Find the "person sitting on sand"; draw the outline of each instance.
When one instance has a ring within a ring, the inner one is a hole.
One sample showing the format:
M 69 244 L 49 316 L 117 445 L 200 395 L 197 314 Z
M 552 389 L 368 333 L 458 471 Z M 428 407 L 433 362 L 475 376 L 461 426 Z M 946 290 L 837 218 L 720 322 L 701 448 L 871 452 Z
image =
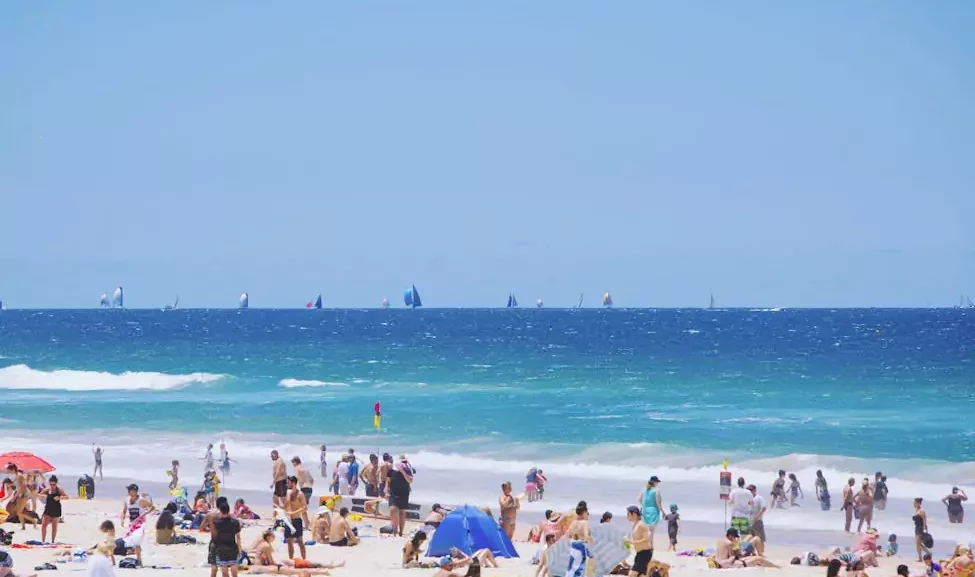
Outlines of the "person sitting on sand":
M 531 563 L 538 565 L 535 572 L 534 577 L 547 577 L 549 574 L 547 570 L 547 555 L 546 555 L 548 548 L 554 545 L 556 541 L 554 534 L 547 534 L 542 547 L 536 554 Z
M 252 511 L 242 498 L 238 498 L 235 502 L 234 509 L 234 516 L 243 520 L 259 520 L 260 516 Z
M 318 507 L 316 519 L 313 521 L 312 532 L 313 539 L 316 543 L 323 544 L 328 544 L 329 540 L 329 535 L 331 528 L 331 511 L 327 506 Z
M 869 528 L 865 534 L 857 536 L 852 549 L 855 554 L 863 561 L 865 566 L 874 567 L 879 567 L 876 556 L 880 547 L 878 543 L 878 531 L 874 528 Z
M 730 527 L 726 532 L 726 537 L 718 541 L 714 558 L 720 568 L 744 567 L 753 567 L 757 566 L 773 568 L 779 567 L 763 557 L 759 556 L 751 557 L 742 557 L 740 553 L 736 552 L 736 546 L 739 542 L 740 536 L 738 530 Z
M 331 526 L 329 534 L 329 545 L 339 547 L 354 546 L 359 543 L 359 538 L 356 530 L 351 527 L 348 520 L 349 510 L 344 507 L 331 519 Z
M 156 522 L 156 543 L 160 545 L 168 545 L 173 544 L 176 523 L 175 518 L 178 508 L 174 502 L 170 502 L 165 507 Z
M 944 569 L 944 574 L 954 577 L 975 577 L 975 562 L 972 551 L 968 547 L 958 546 L 955 550 L 953 558 L 943 565 Z
M 427 536 L 425 532 L 417 530 L 412 535 L 402 549 L 402 568 L 436 567 L 436 563 L 430 563 L 426 564 L 421 562 L 419 558 L 423 544 L 426 540 Z
M 256 564 L 250 568 L 250 572 L 256 574 L 275 574 L 302 577 L 313 575 L 330 575 L 329 569 L 341 568 L 345 565 L 344 561 L 335 565 L 312 562 L 302 558 L 281 560 L 281 562 L 276 562 L 273 556 L 273 543 L 275 539 L 274 529 L 268 529 L 260 536 L 255 552 Z

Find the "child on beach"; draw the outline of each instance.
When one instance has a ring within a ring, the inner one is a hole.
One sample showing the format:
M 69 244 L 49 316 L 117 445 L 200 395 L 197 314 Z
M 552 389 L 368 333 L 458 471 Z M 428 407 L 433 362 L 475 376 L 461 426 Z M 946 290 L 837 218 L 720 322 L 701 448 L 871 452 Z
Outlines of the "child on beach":
M 790 485 L 790 503 L 793 508 L 800 505 L 796 503 L 796 498 L 800 498 L 804 499 L 804 495 L 802 492 L 799 481 L 794 473 L 790 473 L 789 478 L 791 482 Z
M 890 534 L 888 538 L 888 543 L 886 551 L 886 555 L 888 557 L 897 555 L 898 549 L 897 536 L 894 534 Z
M 669 546 L 669 550 L 676 552 L 677 540 L 680 529 L 680 516 L 678 512 L 678 507 L 675 503 L 670 506 L 670 513 L 664 516 L 668 526 Z

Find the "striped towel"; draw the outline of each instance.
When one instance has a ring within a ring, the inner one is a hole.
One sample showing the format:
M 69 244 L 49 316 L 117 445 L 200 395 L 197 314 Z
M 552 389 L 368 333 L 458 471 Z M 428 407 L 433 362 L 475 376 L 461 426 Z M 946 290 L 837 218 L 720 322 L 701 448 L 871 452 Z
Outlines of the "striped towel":
M 590 533 L 592 537 L 591 551 L 596 563 L 596 575 L 606 575 L 622 561 L 628 557 L 629 553 L 624 544 L 627 534 L 624 529 L 608 524 L 599 524 L 591 528 Z

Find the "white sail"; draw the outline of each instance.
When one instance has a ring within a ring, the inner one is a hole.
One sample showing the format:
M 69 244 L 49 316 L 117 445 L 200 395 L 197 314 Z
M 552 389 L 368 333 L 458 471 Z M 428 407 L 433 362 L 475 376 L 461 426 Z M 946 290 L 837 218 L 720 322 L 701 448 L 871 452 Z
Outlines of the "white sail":
M 247 309 L 249 306 L 249 298 L 248 293 L 244 292 L 241 296 L 239 300 L 239 304 L 238 308 L 243 309 Z
M 611 296 L 609 292 L 607 292 L 603 295 L 602 300 L 602 305 L 605 307 L 612 307 L 613 305 L 613 301 Z
M 542 299 L 538 299 L 536 303 L 536 307 L 539 308 L 543 308 L 544 304 Z
M 119 286 L 114 290 L 112 298 L 112 308 L 121 308 L 124 306 L 123 293 L 123 288 Z
M 110 305 L 108 297 L 106 293 L 103 293 L 100 298 L 100 306 L 103 308 L 108 308 Z
M 389 308 L 389 302 L 387 298 L 383 298 L 382 301 L 381 306 L 384 310 L 385 309 Z
M 177 293 L 174 303 L 171 305 L 165 305 L 163 309 L 165 311 L 177 310 L 179 307 L 179 296 Z

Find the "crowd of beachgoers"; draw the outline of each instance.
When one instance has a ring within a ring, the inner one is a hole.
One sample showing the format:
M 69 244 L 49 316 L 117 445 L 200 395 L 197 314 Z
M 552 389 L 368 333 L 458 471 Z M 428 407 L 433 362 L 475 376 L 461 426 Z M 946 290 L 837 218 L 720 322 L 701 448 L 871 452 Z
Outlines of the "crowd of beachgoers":
M 22 554 L 47 557 L 35 570 L 57 569 L 59 563 L 83 563 L 92 577 L 111 577 L 117 568 L 187 570 L 165 560 L 188 555 L 166 555 L 179 546 L 208 546 L 190 566 L 208 565 L 211 575 L 236 576 L 239 571 L 292 575 L 363 574 L 353 566 L 354 550 L 397 547 L 396 569 L 429 569 L 435 577 L 473 576 L 494 571 L 501 576 L 528 569 L 534 575 L 667 575 L 672 571 L 760 567 L 773 570 L 819 567 L 829 576 L 863 577 L 869 570 L 916 577 L 975 577 L 971 547 L 961 544 L 943 559 L 934 559 L 924 500 L 915 498 L 911 521 L 915 529 L 904 548 L 897 535 L 879 533 L 889 491 L 885 474 L 845 482 L 838 502 L 848 542 L 821 551 L 772 550 L 764 521 L 778 510 L 801 506 L 806 498 L 798 477 L 781 470 L 766 493 L 742 477 L 724 495 L 731 516 L 722 535 L 688 537 L 691 547 L 684 545 L 679 504 L 665 502 L 663 480 L 653 475 L 625 511 L 591 514 L 585 499 L 568 511 L 546 510 L 541 522 L 519 523 L 523 502 L 544 502 L 548 479 L 541 467 L 530 468 L 517 492 L 510 480 L 501 479 L 498 500 L 489 504 L 417 506 L 410 498 L 418 473 L 406 455 L 372 454 L 363 458 L 350 448 L 332 460 L 323 444 L 314 475 L 299 455 L 287 461 L 275 449 L 269 452 L 268 502 L 254 504 L 230 497 L 220 487 L 234 465 L 226 447 L 208 445 L 203 455 L 203 484 L 191 494 L 180 480 L 180 463 L 174 460 L 167 474 L 168 497 L 160 499 L 129 483 L 121 506 L 95 507 L 105 518 L 86 529 L 99 532 L 93 545 L 66 544 L 59 540 L 63 520 L 74 498 L 55 475 L 6 463 L 0 519 L 20 531 L 0 530 L 0 577 L 14 575 L 14 560 Z M 964 523 L 965 491 L 955 486 L 943 499 L 950 523 Z M 813 481 L 817 506 L 830 510 L 833 501 L 825 476 L 819 471 Z M 463 514 L 467 522 L 494 529 L 447 535 L 452 516 Z M 80 491 L 104 475 L 104 450 L 95 446 L 93 473 L 78 483 Z M 82 538 L 84 528 L 72 525 L 72 539 Z M 153 549 L 153 563 L 145 562 L 145 549 Z M 330 559 L 316 558 L 324 545 Z M 16 575 L 28 574 L 17 563 Z

